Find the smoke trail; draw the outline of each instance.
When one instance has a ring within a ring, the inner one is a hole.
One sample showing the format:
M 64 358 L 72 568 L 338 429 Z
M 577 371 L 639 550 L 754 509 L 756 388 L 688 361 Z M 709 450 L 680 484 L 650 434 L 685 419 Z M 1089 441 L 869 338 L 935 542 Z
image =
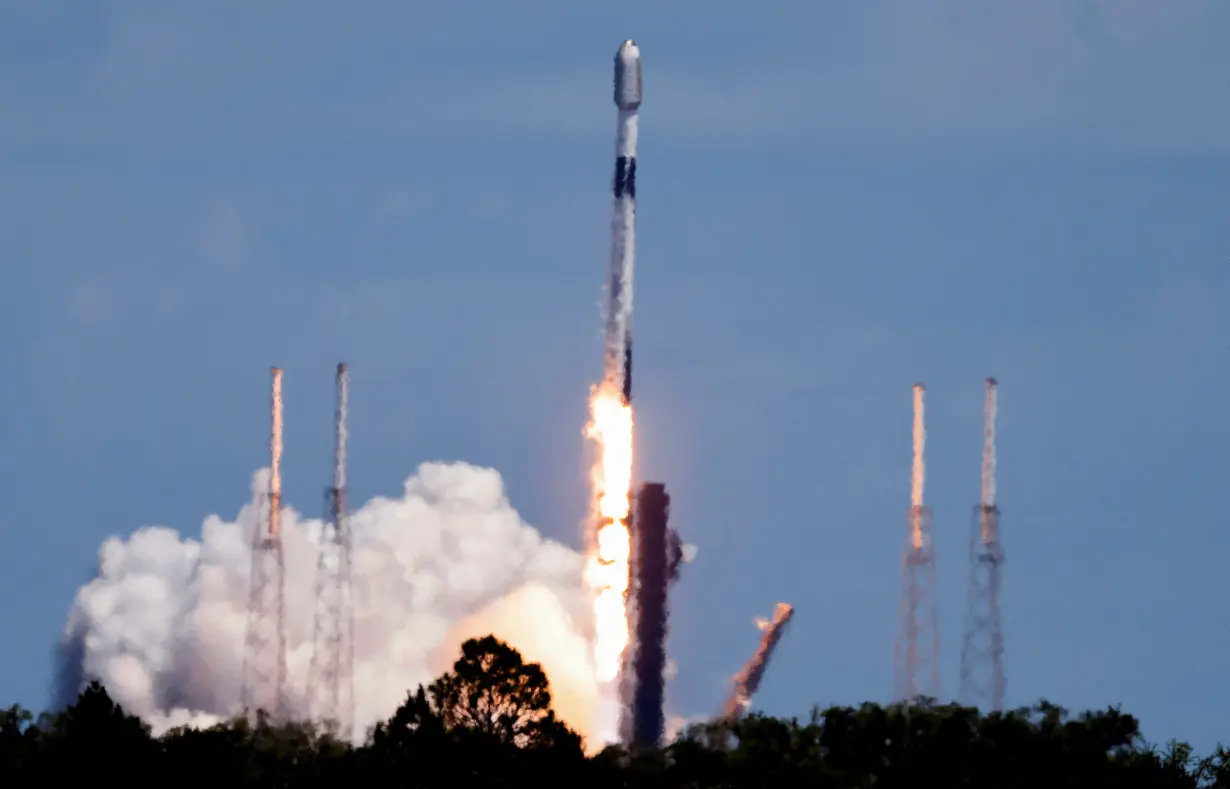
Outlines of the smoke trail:
M 355 720 L 359 734 L 397 709 L 409 689 L 429 681 L 447 666 L 462 638 L 492 632 L 545 664 L 560 715 L 577 730 L 588 735 L 596 689 L 582 634 L 588 625 L 587 599 L 580 586 L 581 558 L 573 549 L 543 538 L 509 505 L 499 472 L 462 463 L 427 463 L 407 480 L 401 498 L 375 498 L 353 513 L 354 661 Z M 79 590 L 64 629 L 63 655 L 80 654 L 81 664 L 67 666 L 60 680 L 101 679 L 116 700 L 161 731 L 173 725 L 210 723 L 239 712 L 251 536 L 260 508 L 249 503 L 232 523 L 215 516 L 206 517 L 197 540 L 163 527 L 144 527 L 126 538 L 110 537 L 100 549 L 98 576 Z M 312 649 L 314 579 L 322 522 L 302 517 L 287 506 L 281 525 L 286 561 L 288 670 L 288 714 L 302 719 L 309 711 L 304 686 Z M 253 475 L 253 494 L 268 491 L 268 469 Z
M 772 620 L 757 618 L 754 623 L 764 634 L 756 652 L 735 678 L 732 693 L 723 710 L 722 716 L 727 719 L 732 719 L 744 713 L 748 708 L 763 679 L 770 661 L 787 625 L 793 617 L 794 611 L 793 606 L 785 603 L 777 603 Z
M 635 746 L 652 748 L 659 747 L 664 734 L 665 722 L 663 705 L 664 701 L 668 604 L 667 600 L 671 559 L 668 555 L 668 527 L 669 497 L 661 483 L 647 483 L 641 487 L 637 500 L 634 536 L 636 577 L 635 600 L 635 643 L 631 663 L 633 687 L 626 738 Z

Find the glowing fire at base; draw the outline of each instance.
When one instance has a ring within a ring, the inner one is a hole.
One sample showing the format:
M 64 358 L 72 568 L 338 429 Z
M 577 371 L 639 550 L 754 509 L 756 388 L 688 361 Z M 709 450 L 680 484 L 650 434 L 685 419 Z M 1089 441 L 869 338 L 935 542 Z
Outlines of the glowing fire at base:
M 584 578 L 594 594 L 594 636 L 593 655 L 597 681 L 604 687 L 604 695 L 615 693 L 625 649 L 629 642 L 626 593 L 629 585 L 631 543 L 628 525 L 633 457 L 633 417 L 631 407 L 624 404 L 617 387 L 605 385 L 596 389 L 591 399 L 591 420 L 586 429 L 586 436 L 598 443 L 599 457 L 592 474 L 595 491 L 597 532 L 593 551 L 587 561 Z

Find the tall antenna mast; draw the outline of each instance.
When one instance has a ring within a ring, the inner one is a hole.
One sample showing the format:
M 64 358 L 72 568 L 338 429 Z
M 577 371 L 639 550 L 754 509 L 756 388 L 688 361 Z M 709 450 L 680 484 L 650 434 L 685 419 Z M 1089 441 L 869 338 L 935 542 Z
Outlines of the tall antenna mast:
M 911 701 L 921 697 L 939 699 L 940 693 L 938 621 L 934 599 L 935 563 L 931 532 L 931 511 L 924 503 L 925 461 L 924 385 L 916 383 L 913 387 L 913 452 L 911 482 L 911 503 L 907 513 L 907 539 L 903 555 L 902 586 L 898 632 L 895 647 L 894 676 L 894 696 L 897 701 Z
M 316 602 L 313 655 L 308 678 L 308 696 L 312 701 L 312 719 L 324 725 L 329 732 L 346 740 L 353 739 L 353 617 L 350 558 L 351 540 L 347 501 L 346 459 L 348 434 L 347 425 L 349 377 L 347 364 L 338 363 L 336 373 L 335 442 L 332 486 L 326 492 L 326 515 L 322 529 L 316 579 Z
M 283 447 L 282 369 L 272 367 L 271 402 L 270 472 L 268 492 L 259 499 L 263 505 L 253 531 L 248 619 L 244 659 L 244 707 L 252 714 L 263 712 L 275 721 L 285 721 L 286 647 L 285 614 L 285 576 L 283 546 L 279 524 L 281 500 L 280 464 Z
M 1001 571 L 1005 556 L 1000 544 L 999 511 L 996 501 L 996 433 L 998 383 L 995 378 L 986 378 L 984 442 L 981 481 L 981 503 L 975 507 L 970 537 L 969 580 L 966 623 L 961 659 L 961 698 L 963 703 L 997 712 L 1003 709 L 1006 681 L 1003 662 L 1004 642 L 1000 605 Z

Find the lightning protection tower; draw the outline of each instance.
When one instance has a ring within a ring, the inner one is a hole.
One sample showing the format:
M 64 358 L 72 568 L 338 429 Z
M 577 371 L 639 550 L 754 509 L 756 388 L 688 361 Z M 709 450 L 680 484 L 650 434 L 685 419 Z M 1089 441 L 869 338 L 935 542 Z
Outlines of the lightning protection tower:
M 283 545 L 279 526 L 281 495 L 280 463 L 282 452 L 282 370 L 275 367 L 272 371 L 272 420 L 270 446 L 271 462 L 267 494 L 259 497 L 260 506 L 253 532 L 248 618 L 244 657 L 244 706 L 250 714 L 264 713 L 275 721 L 285 720 L 286 653 L 284 564 Z
M 931 530 L 931 511 L 924 503 L 925 463 L 924 386 L 916 383 L 913 387 L 913 455 L 911 481 L 911 504 L 907 512 L 907 539 L 903 554 L 902 587 L 894 665 L 894 696 L 897 701 L 908 702 L 923 697 L 939 700 L 941 691 L 939 669 L 940 641 L 934 593 L 935 581 L 935 560 Z
M 336 373 L 336 404 L 334 428 L 334 457 L 332 486 L 326 490 L 326 509 L 320 540 L 316 580 L 316 600 L 313 653 L 309 671 L 306 697 L 311 700 L 311 718 L 324 726 L 329 733 L 347 740 L 353 738 L 353 617 L 350 558 L 351 541 L 347 502 L 346 468 L 348 395 L 349 381 L 347 364 L 338 363 Z
M 1006 683 L 1003 662 L 1004 642 L 1000 605 L 1001 571 L 1005 556 L 1000 543 L 999 510 L 996 501 L 996 453 L 997 381 L 993 378 L 986 378 L 984 442 L 981 477 L 981 503 L 975 507 L 970 537 L 969 579 L 966 622 L 961 659 L 961 699 L 963 703 L 995 711 L 1002 711 Z

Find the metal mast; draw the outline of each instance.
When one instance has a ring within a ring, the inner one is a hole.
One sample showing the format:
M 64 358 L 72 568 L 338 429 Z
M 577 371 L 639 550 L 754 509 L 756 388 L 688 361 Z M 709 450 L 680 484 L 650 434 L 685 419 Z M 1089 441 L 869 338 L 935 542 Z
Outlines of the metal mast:
M 903 555 L 902 588 L 894 666 L 894 696 L 897 701 L 910 701 L 923 697 L 939 700 L 941 691 L 939 668 L 940 648 L 938 622 L 934 597 L 935 575 L 935 561 L 931 531 L 931 511 L 924 503 L 925 463 L 924 386 L 916 383 L 913 387 L 913 456 L 911 480 L 911 504 L 907 512 L 907 539 Z
M 270 447 L 271 459 L 268 492 L 260 498 L 262 506 L 253 532 L 248 619 L 244 658 L 244 706 L 251 715 L 263 711 L 275 721 L 285 721 L 286 647 L 285 614 L 285 575 L 283 547 L 279 525 L 281 494 L 280 464 L 282 452 L 282 369 L 274 367 L 272 371 L 271 403 L 272 411 Z
M 326 492 L 326 515 L 322 527 L 316 581 L 316 601 L 313 654 L 308 677 L 308 697 L 311 701 L 311 718 L 324 725 L 329 732 L 346 740 L 353 737 L 353 618 L 350 559 L 351 542 L 346 490 L 347 419 L 349 378 L 347 364 L 338 363 L 336 373 L 335 444 L 332 486 Z
M 975 507 L 970 539 L 969 579 L 966 624 L 961 659 L 961 699 L 966 705 L 983 707 L 992 711 L 1002 711 L 1006 683 L 1003 663 L 1004 641 L 1000 606 L 1001 568 L 1006 558 L 1000 544 L 999 511 L 996 501 L 996 453 L 997 381 L 993 378 L 986 378 L 984 443 L 981 479 L 981 503 Z

